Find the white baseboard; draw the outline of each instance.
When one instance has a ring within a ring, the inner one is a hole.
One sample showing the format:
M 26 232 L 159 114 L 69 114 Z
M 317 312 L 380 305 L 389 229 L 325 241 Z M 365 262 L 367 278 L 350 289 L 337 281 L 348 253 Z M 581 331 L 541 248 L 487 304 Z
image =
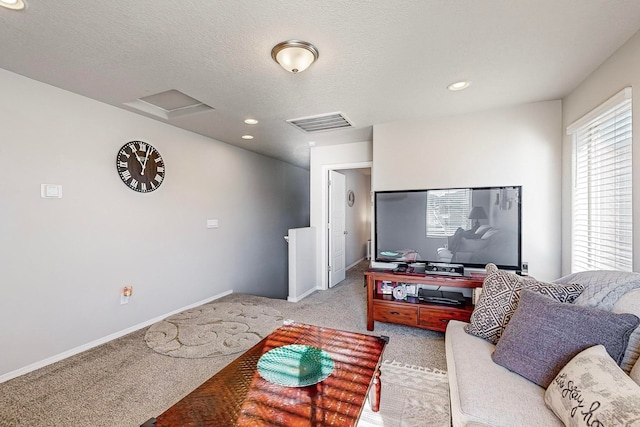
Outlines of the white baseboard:
M 318 290 L 320 290 L 320 288 L 317 287 L 313 288 L 312 288 L 303 294 L 296 297 L 287 296 L 287 301 L 292 302 L 296 302 L 296 303 L 308 296 L 314 292 Z
M 359 259 L 345 268 L 348 270 L 357 265 L 366 259 L 364 257 Z
M 88 343 L 69 350 L 2 375 L 0 375 L 0 383 L 4 382 L 62 360 L 98 346 L 113 340 L 151 325 L 168 317 L 183 311 L 188 310 L 215 300 L 234 292 L 230 290 L 206 299 L 178 309 L 125 329 Z

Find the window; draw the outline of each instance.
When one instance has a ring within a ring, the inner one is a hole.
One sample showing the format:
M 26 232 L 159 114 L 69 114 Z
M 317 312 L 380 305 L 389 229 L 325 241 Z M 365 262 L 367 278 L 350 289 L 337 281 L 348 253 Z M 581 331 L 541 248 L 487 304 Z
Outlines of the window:
M 471 189 L 453 189 L 449 190 L 431 190 L 427 192 L 427 222 L 426 227 L 427 233 L 427 237 L 445 237 L 453 235 L 458 227 L 465 229 L 468 228 L 469 222 L 468 216 L 471 209 Z
M 567 128 L 567 133 L 573 135 L 574 143 L 574 175 L 572 215 L 573 219 L 572 240 L 572 272 L 600 269 L 632 271 L 632 127 L 631 88 L 626 88 L 589 114 Z

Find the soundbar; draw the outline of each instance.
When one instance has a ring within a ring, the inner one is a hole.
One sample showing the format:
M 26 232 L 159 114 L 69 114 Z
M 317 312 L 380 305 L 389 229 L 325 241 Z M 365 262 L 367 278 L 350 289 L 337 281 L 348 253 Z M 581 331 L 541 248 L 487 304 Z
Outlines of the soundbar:
M 460 264 L 436 263 L 427 263 L 425 270 L 426 273 L 433 274 L 457 275 L 461 276 L 464 275 L 464 266 Z

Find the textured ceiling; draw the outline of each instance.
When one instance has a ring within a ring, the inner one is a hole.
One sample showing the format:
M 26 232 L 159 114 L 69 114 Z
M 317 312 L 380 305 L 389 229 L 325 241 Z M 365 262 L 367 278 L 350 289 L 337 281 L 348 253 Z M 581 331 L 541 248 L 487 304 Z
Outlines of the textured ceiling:
M 566 95 L 640 28 L 640 0 L 328 0 L 320 1 L 298 0 L 163 0 L 147 1 L 27 0 L 28 8 L 20 13 L 0 8 L 0 67 L 13 72 L 134 112 L 125 103 L 174 88 L 214 108 L 210 111 L 166 120 L 140 113 L 198 133 L 306 168 L 309 164 L 309 141 L 324 145 L 371 140 L 372 125 L 403 120 L 419 120 L 529 102 L 558 99 Z M 292 38 L 311 42 L 320 50 L 319 60 L 304 72 L 296 75 L 285 72 L 269 56 L 273 45 Z M 355 125 L 350 129 L 307 134 L 287 124 L 285 120 L 340 111 Z M 445 86 L 459 79 L 472 80 L 472 87 L 462 92 L 448 92 Z M 261 122 L 251 127 L 242 122 L 248 116 Z M 240 139 L 246 132 L 256 136 L 251 142 Z

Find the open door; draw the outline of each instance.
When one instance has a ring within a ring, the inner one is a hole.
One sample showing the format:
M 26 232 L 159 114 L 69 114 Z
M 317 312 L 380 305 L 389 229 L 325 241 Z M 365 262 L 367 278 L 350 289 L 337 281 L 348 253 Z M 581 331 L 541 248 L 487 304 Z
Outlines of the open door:
M 329 225 L 328 223 L 329 249 L 329 274 L 328 283 L 330 288 L 336 284 L 345 279 L 345 262 L 346 254 L 345 250 L 346 240 L 346 202 L 345 198 L 346 188 L 346 177 L 342 174 L 332 170 L 329 173 Z

